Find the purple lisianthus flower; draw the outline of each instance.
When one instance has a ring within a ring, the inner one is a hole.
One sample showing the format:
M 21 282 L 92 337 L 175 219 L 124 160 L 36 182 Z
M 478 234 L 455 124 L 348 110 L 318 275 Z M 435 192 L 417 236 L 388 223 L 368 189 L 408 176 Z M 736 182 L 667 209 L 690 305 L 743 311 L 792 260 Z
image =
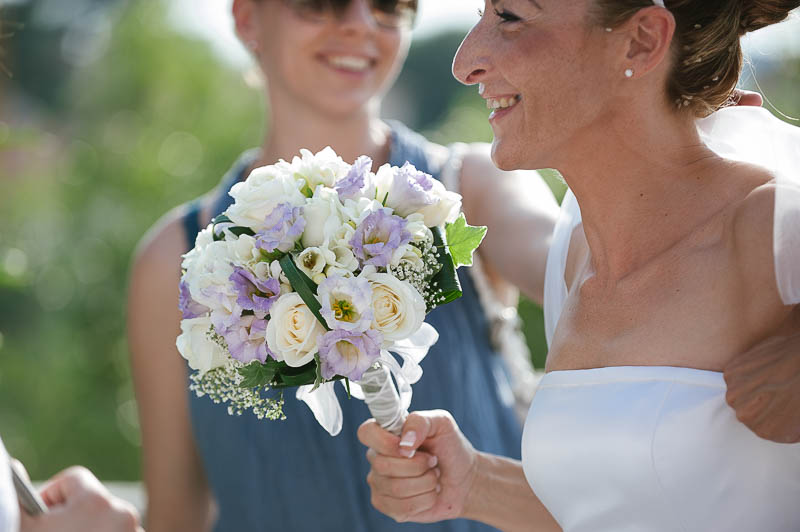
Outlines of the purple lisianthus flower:
M 256 277 L 253 273 L 246 269 L 236 266 L 233 273 L 230 278 L 238 295 L 237 299 L 237 303 L 242 309 L 253 311 L 262 318 L 268 313 L 272 305 L 280 295 L 280 283 L 278 279 L 270 278 L 263 280 Z
M 391 207 L 396 214 L 404 217 L 417 212 L 426 207 L 434 204 L 439 200 L 433 192 L 433 180 L 432 176 L 416 169 L 413 165 L 407 162 L 403 167 L 396 171 L 391 182 L 386 200 L 386 206 Z
M 411 241 L 413 235 L 406 229 L 407 221 L 401 217 L 391 214 L 388 209 L 380 209 L 367 216 L 356 229 L 350 243 L 355 254 L 362 266 L 367 265 L 373 265 L 377 267 L 386 267 L 389 263 L 395 250 Z
M 237 323 L 226 329 L 217 332 L 221 334 L 226 342 L 231 356 L 235 359 L 246 364 L 256 360 L 264 363 L 268 355 L 275 357 L 269 351 L 266 342 L 266 335 L 267 321 L 248 314 L 248 316 L 241 316 Z
M 371 170 L 373 162 L 368 156 L 360 156 L 355 162 L 346 176 L 334 186 L 341 201 L 348 199 L 357 199 L 365 186 L 367 176 Z
M 293 248 L 305 229 L 306 223 L 301 213 L 302 209 L 287 203 L 283 203 L 276 206 L 265 219 L 264 223 L 266 228 L 255 235 L 257 248 L 271 253 L 277 250 L 285 253 Z
M 339 329 L 326 332 L 318 337 L 318 346 L 321 363 L 321 373 L 323 378 L 328 379 L 340 375 L 354 381 L 359 381 L 366 370 L 379 358 L 382 336 L 379 332 L 372 329 L 362 332 L 354 332 Z
M 207 307 L 195 301 L 191 296 L 188 284 L 182 279 L 179 285 L 180 294 L 179 301 L 179 309 L 182 314 L 182 319 L 192 319 L 206 315 L 210 309 Z
M 356 277 L 347 278 L 334 275 L 324 280 L 318 287 L 318 294 L 321 305 L 321 314 L 331 329 L 343 329 L 351 331 L 363 331 L 369 328 L 373 320 L 372 301 L 372 288 L 370 283 L 366 278 Z

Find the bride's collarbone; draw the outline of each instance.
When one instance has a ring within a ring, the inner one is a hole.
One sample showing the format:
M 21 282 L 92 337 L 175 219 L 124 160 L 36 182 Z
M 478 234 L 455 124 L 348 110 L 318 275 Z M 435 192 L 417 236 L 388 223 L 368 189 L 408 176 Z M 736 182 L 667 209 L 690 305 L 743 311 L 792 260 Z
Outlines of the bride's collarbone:
M 713 251 L 707 250 L 709 256 L 667 261 L 661 265 L 650 264 L 644 271 L 635 273 L 613 283 L 590 275 L 572 287 L 558 325 L 548 359 L 548 369 L 573 369 L 625 365 L 659 365 L 694 367 L 698 369 L 720 370 L 731 355 L 748 346 L 754 337 L 741 322 L 741 316 L 735 310 L 741 303 L 736 287 L 736 279 Z

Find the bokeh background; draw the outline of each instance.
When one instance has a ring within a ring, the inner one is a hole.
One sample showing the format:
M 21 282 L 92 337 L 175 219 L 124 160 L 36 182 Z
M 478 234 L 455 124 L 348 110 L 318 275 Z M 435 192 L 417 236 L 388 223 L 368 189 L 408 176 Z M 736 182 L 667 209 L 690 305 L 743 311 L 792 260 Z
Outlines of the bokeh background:
M 127 272 L 136 243 L 149 226 L 165 211 L 212 188 L 241 150 L 260 141 L 262 100 L 252 85 L 245 54 L 232 39 L 227 0 L 0 0 L 0 47 L 0 327 L 0 432 L 10 452 L 25 462 L 34 478 L 43 479 L 72 463 L 86 464 L 103 480 L 139 480 L 139 432 L 129 369 L 124 325 Z M 439 142 L 491 140 L 485 108 L 473 89 L 459 86 L 448 73 L 452 56 L 481 2 L 474 0 L 422 0 L 422 11 L 409 61 L 385 108 L 385 116 L 399 118 Z M 760 86 L 781 115 L 800 116 L 800 19 L 753 37 L 747 45 L 753 63 L 742 80 L 745 87 Z M 523 301 L 521 309 L 534 362 L 541 367 L 545 354 L 540 308 Z M 547 178 L 560 198 L 564 189 L 551 172 Z

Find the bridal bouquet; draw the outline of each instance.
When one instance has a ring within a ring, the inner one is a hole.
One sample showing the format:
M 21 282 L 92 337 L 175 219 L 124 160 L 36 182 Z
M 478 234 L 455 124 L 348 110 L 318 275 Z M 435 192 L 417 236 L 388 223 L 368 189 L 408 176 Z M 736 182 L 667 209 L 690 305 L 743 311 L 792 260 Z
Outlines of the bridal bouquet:
M 191 389 L 199 396 L 227 403 L 230 415 L 252 410 L 259 418 L 284 419 L 282 393 L 266 394 L 269 389 L 297 388 L 297 398 L 307 403 L 320 423 L 333 435 L 341 429 L 341 412 L 332 384 L 340 380 L 351 395 L 366 399 L 375 415 L 389 416 L 385 424 L 396 423 L 410 401 L 410 386 L 422 376 L 419 363 L 439 336 L 423 319 L 427 312 L 462 295 L 455 268 L 472 264 L 472 256 L 487 229 L 468 226 L 461 211 L 461 196 L 445 190 L 441 183 L 407 163 L 401 168 L 384 165 L 373 174 L 371 159 L 362 155 L 353 165 L 345 163 L 330 147 L 316 154 L 303 149 L 300 157 L 257 169 L 230 190 L 235 203 L 197 236 L 195 247 L 184 256 L 180 286 L 181 332 L 176 345 L 193 370 Z M 400 390 L 399 397 L 388 377 L 390 371 Z

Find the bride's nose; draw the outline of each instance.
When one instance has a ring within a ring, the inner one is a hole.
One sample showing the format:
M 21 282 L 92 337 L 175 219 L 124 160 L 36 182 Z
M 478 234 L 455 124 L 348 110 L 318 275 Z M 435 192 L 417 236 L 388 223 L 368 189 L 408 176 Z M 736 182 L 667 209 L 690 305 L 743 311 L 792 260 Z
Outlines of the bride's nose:
M 471 85 L 482 82 L 491 69 L 491 59 L 489 53 L 490 48 L 487 44 L 487 40 L 481 23 L 478 23 L 466 36 L 455 55 L 452 67 L 452 73 L 457 80 L 466 85 Z

